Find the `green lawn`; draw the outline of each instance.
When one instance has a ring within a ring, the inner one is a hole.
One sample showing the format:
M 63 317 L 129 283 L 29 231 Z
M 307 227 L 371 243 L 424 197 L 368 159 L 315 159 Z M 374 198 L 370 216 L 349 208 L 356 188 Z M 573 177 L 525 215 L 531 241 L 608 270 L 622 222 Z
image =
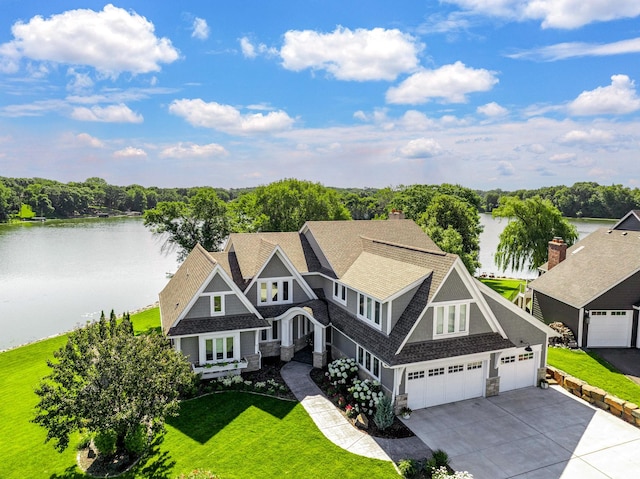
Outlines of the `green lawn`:
M 520 285 L 526 283 L 526 281 L 518 279 L 500 278 L 479 278 L 480 281 L 494 290 L 510 301 L 513 301 L 516 297 L 519 291 Z
M 588 383 L 593 386 L 598 387 L 620 398 L 640 405 L 640 386 L 629 379 L 600 357 L 596 353 L 579 350 L 572 350 L 560 348 L 548 348 L 548 364 Z
M 347 453 L 325 439 L 300 404 L 246 393 L 225 393 L 205 397 L 183 403 L 181 416 L 170 421 L 164 442 L 154 449 L 154 456 L 126 478 L 173 478 L 196 467 L 206 468 L 218 473 L 221 479 L 291 477 L 320 478 L 329 477 L 360 478 L 393 478 L 398 477 L 391 463 L 369 459 Z M 84 477 L 76 467 L 74 445 L 61 454 L 56 451 L 50 443 L 44 444 L 45 430 L 30 422 L 37 399 L 33 391 L 42 377 L 48 374 L 47 359 L 52 359 L 52 352 L 64 344 L 67 339 L 64 335 L 0 353 L 0 452 L 0 478 L 34 478 L 67 479 Z M 143 331 L 159 324 L 159 310 L 155 308 L 132 316 L 135 331 Z

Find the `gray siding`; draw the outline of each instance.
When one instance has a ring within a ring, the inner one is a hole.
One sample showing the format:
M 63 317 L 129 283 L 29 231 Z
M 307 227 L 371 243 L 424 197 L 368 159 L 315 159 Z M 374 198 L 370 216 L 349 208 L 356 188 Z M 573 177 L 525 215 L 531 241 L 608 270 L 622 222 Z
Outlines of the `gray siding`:
M 390 391 L 393 391 L 394 383 L 394 370 L 386 368 L 381 365 L 380 381 L 383 387 Z
M 293 302 L 296 303 L 303 302 L 309 300 L 310 298 L 307 294 L 302 288 L 298 281 L 297 280 L 293 280 Z
M 321 289 L 325 290 L 325 296 L 326 294 L 325 282 L 326 283 L 330 281 L 318 274 L 307 274 L 303 276 L 303 277 L 309 286 L 313 289 Z
M 495 367 L 499 353 L 492 353 L 490 358 L 489 371 L 489 376 L 487 377 L 493 378 L 498 376 L 499 374 L 497 367 Z
M 248 314 L 249 310 L 237 295 L 233 294 L 229 294 L 224 296 L 225 306 L 225 315 L 239 315 Z
M 463 300 L 467 300 L 472 298 L 472 296 L 455 269 L 452 269 L 450 274 L 433 300 L 435 302 L 439 302 Z
M 415 287 L 404 294 L 393 300 L 392 305 L 392 309 L 391 328 L 393 328 L 403 312 L 412 299 L 419 286 Z
M 258 298 L 257 297 L 257 283 L 254 283 L 251 287 L 245 294 L 245 295 L 253 305 L 257 305 Z
M 187 318 L 202 318 L 211 316 L 211 301 L 209 296 L 202 296 L 197 299 L 195 303 L 187 313 L 185 316 Z
M 342 333 L 334 328 L 332 331 L 333 346 L 342 352 L 346 357 L 355 358 L 356 352 L 356 344 Z
M 585 306 L 585 310 L 632 310 L 634 304 L 640 303 L 640 272 L 633 275 L 625 281 L 612 288 Z
M 199 362 L 199 340 L 197 336 L 187 337 L 181 338 L 180 343 L 180 347 L 183 354 L 187 357 L 190 362 L 194 364 Z
M 241 357 L 247 355 L 251 355 L 256 353 L 255 342 L 255 337 L 256 331 L 247 331 L 240 333 L 240 349 Z
M 495 316 L 510 340 L 516 347 L 523 347 L 527 342 L 529 345 L 542 344 L 542 352 L 541 362 L 538 367 L 543 367 L 546 363 L 546 334 L 535 326 L 521 318 L 516 314 L 503 305 L 492 299 L 487 297 L 487 301 Z
M 265 267 L 261 273 L 259 277 L 263 279 L 267 278 L 288 277 L 292 276 L 291 272 L 285 265 L 281 259 L 276 255 L 274 255 L 269 262 Z
M 410 343 L 426 341 L 432 340 L 433 336 L 433 307 L 429 307 L 409 338 L 408 341 Z
M 212 280 L 209 283 L 203 292 L 232 291 L 229 286 L 220 275 L 216 274 Z
M 616 230 L 627 230 L 640 231 L 640 223 L 637 218 L 633 215 L 631 215 L 617 227 Z
M 533 316 L 547 324 L 558 321 L 563 323 L 571 329 L 577 340 L 578 336 L 579 310 L 578 309 L 556 300 L 537 291 L 534 291 L 532 311 Z
M 486 318 L 482 313 L 477 303 L 473 302 L 470 306 L 469 325 L 469 334 L 479 334 L 483 333 L 492 332 L 492 330 Z

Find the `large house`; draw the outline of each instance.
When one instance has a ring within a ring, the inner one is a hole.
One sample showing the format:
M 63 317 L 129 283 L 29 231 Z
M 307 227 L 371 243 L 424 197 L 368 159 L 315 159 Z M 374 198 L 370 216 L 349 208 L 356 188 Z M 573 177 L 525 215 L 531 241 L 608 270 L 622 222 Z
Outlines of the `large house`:
M 415 409 L 471 398 L 495 395 L 502 391 L 536 385 L 545 372 L 547 339 L 554 331 L 473 278 L 457 256 L 441 251 L 413 221 L 401 219 L 382 221 L 309 221 L 298 232 L 231 234 L 222 252 L 209 252 L 197 245 L 159 296 L 163 331 L 190 360 L 195 370 L 207 377 L 260 369 L 264 358 L 277 357 L 289 362 L 298 351 L 311 347 L 314 366 L 321 367 L 334 358 L 351 357 L 359 364 L 361 376 L 377 379 L 398 408 L 405 405 Z
M 559 237 L 549 243 L 549 262 L 540 268 L 541 276 L 530 284 L 533 294 L 532 312 L 535 317 L 547 323 L 561 321 L 572 330 L 580 347 L 640 347 L 638 320 L 638 311 L 640 307 L 640 210 L 632 210 L 611 228 L 600 228 L 569 248 Z

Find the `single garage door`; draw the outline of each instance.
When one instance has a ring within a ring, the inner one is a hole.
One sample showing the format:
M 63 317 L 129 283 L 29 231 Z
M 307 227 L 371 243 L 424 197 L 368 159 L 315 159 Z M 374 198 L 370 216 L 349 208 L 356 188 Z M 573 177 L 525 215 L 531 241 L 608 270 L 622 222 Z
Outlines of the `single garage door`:
M 485 383 L 485 361 L 459 361 L 435 366 L 424 366 L 420 368 L 411 368 L 407 370 L 407 382 L 408 406 L 412 409 L 418 409 L 467 399 L 484 396 Z
M 591 311 L 589 316 L 588 333 L 587 343 L 588 347 L 630 347 L 632 327 L 632 311 Z
M 535 385 L 537 376 L 536 359 L 535 361 L 536 353 L 522 350 L 511 354 L 505 353 L 500 359 L 499 369 L 500 381 L 500 392 L 512 390 Z

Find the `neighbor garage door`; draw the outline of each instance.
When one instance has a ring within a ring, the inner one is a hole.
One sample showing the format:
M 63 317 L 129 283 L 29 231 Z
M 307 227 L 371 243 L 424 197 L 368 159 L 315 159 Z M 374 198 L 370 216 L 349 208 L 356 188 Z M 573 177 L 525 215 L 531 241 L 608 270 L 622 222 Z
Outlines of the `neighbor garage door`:
M 412 409 L 417 409 L 483 396 L 485 383 L 485 361 L 460 361 L 443 364 L 426 366 L 418 368 L 414 367 L 407 370 L 407 382 L 408 406 Z
M 528 352 L 523 349 L 512 353 L 503 353 L 500 359 L 499 369 L 500 383 L 500 392 L 512 390 L 535 385 L 537 376 L 536 359 L 536 353 L 532 352 Z
M 630 347 L 632 327 L 632 311 L 591 311 L 589 317 L 587 347 Z

